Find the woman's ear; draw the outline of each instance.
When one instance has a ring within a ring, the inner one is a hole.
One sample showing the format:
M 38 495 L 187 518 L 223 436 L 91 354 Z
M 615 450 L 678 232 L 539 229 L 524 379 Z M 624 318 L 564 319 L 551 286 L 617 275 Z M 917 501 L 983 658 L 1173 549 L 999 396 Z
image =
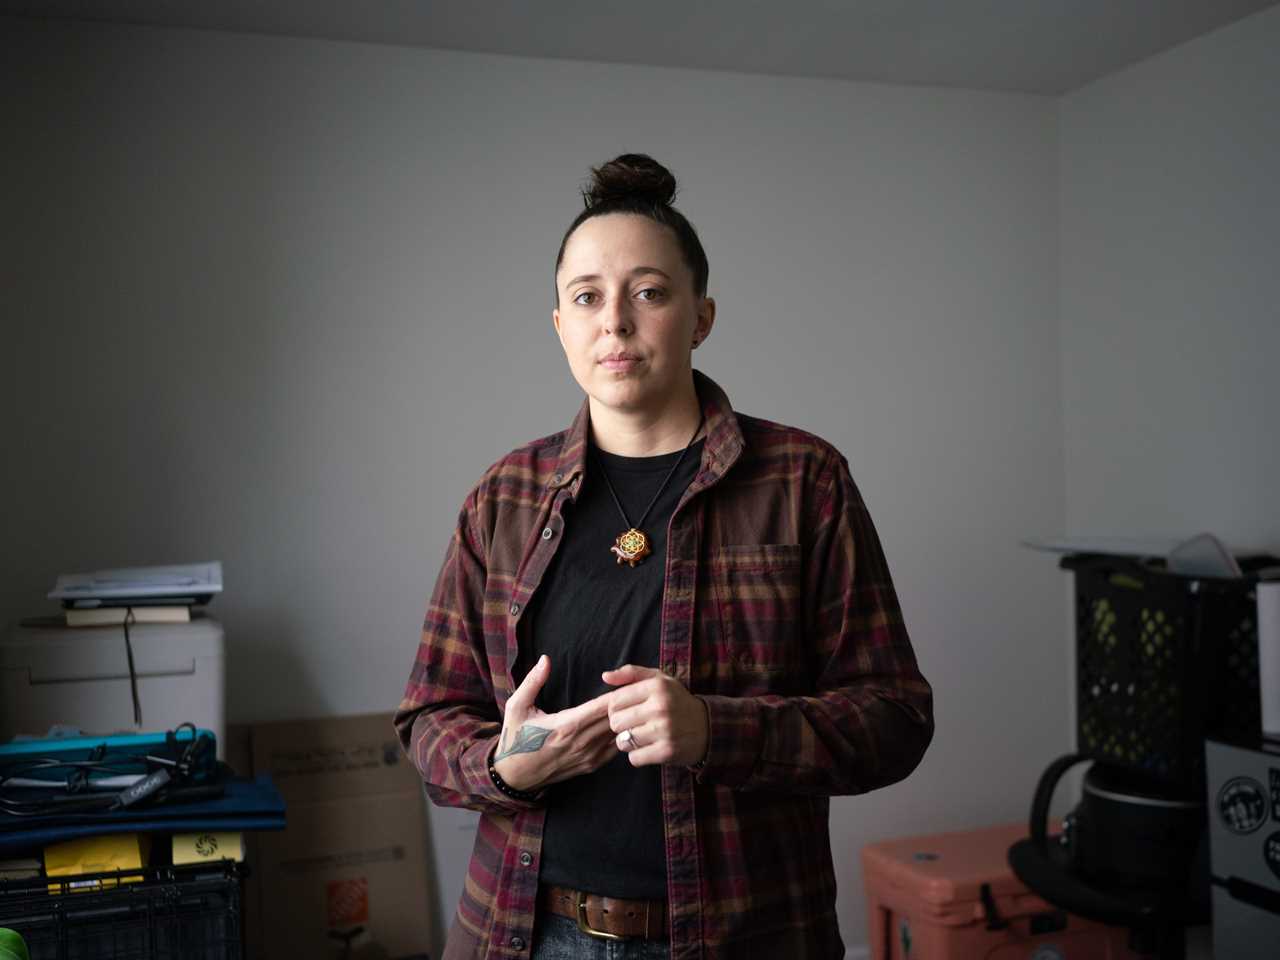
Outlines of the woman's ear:
M 704 297 L 699 301 L 692 345 L 696 347 L 708 338 L 714 324 L 716 311 L 716 305 L 714 299 L 709 297 Z

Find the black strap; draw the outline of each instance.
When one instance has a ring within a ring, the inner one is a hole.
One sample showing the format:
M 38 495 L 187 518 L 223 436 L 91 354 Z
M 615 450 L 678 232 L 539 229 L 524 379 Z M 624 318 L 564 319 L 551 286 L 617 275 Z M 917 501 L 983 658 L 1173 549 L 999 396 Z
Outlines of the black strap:
M 1041 853 L 1047 855 L 1047 824 L 1049 807 L 1056 785 L 1066 771 L 1078 763 L 1091 758 L 1085 753 L 1071 753 L 1058 758 L 1043 773 L 1037 786 L 1031 809 L 1029 829 L 1032 842 Z
M 1214 877 L 1212 882 L 1216 885 L 1225 888 L 1228 894 L 1234 899 L 1280 916 L 1280 893 L 1243 878 L 1233 876 L 1224 880 Z
M 602 462 L 597 458 L 597 464 L 622 518 L 627 527 L 638 529 L 642 527 L 650 511 L 661 495 L 696 439 L 705 421 L 705 410 L 700 417 L 698 426 L 690 440 L 671 468 L 636 524 L 631 523 L 615 491 Z
M 980 898 L 983 908 L 987 931 L 993 931 L 1003 930 L 1009 926 L 1009 922 L 1001 917 L 989 883 L 982 883 L 980 887 Z
M 142 717 L 137 686 L 137 678 L 129 629 L 131 623 L 136 622 L 132 606 L 126 608 L 126 612 L 122 622 L 128 663 L 133 706 L 134 722 L 136 726 L 141 727 L 142 723 Z

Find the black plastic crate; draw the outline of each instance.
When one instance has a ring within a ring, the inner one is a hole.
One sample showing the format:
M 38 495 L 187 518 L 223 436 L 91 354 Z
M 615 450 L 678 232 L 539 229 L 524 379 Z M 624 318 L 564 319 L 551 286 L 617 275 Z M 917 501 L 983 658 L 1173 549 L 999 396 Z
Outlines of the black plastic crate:
M 229 862 L 188 867 L 161 867 L 69 878 L 79 886 L 74 890 L 66 879 L 43 879 L 0 884 L 0 927 L 11 927 L 25 938 L 32 960 L 239 960 L 242 954 L 240 874 L 236 864 Z M 81 884 L 92 879 L 117 886 L 86 891 Z M 50 883 L 58 884 L 56 892 L 50 892 Z M 119 882 L 134 877 L 136 882 Z
M 1257 738 L 1261 727 L 1258 666 L 1255 579 L 1250 572 L 1277 561 L 1267 556 L 1241 561 L 1244 579 L 1193 578 L 1168 572 L 1163 566 L 1107 555 L 1073 555 L 1062 558 L 1061 566 L 1074 572 L 1076 591 L 1077 708 L 1077 749 L 1096 760 L 1202 796 L 1204 786 L 1204 740 L 1207 735 L 1233 741 Z

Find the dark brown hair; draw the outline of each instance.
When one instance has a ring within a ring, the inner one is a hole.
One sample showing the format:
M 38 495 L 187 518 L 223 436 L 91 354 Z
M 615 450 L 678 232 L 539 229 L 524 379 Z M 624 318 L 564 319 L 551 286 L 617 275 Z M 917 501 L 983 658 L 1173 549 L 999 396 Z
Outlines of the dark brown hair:
M 593 170 L 591 183 L 582 193 L 584 208 L 567 229 L 562 240 L 555 265 L 557 275 L 561 266 L 568 239 L 581 224 L 592 217 L 613 213 L 630 213 L 644 216 L 671 229 L 679 243 L 684 261 L 692 272 L 695 293 L 700 297 L 706 294 L 709 268 L 705 252 L 693 226 L 672 204 L 677 191 L 676 180 L 669 170 L 646 154 L 623 154 Z M 555 304 L 559 305 L 557 284 Z

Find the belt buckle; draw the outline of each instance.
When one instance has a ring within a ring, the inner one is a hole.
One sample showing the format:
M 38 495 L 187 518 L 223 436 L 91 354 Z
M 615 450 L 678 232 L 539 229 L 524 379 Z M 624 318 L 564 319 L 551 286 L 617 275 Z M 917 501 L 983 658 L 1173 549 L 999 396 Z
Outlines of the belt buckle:
M 577 902 L 577 926 L 580 931 L 595 938 L 614 941 L 626 939 L 624 936 L 611 933 L 591 927 L 587 919 L 586 908 L 586 892 L 579 892 Z

